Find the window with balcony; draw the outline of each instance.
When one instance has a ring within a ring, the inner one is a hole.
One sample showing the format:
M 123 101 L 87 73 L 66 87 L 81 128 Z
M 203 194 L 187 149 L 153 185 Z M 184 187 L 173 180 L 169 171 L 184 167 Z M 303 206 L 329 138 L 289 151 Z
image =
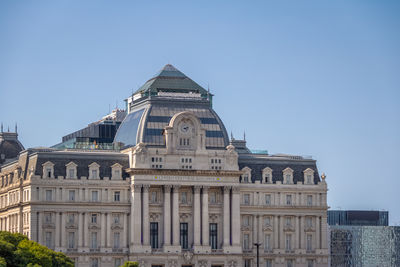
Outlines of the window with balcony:
M 120 248 L 120 233 L 118 232 L 114 232 L 113 243 L 113 248 L 116 249 Z
M 307 234 L 306 241 L 306 249 L 308 252 L 312 251 L 312 236 L 311 234 Z
M 122 264 L 122 259 L 120 258 L 115 258 L 114 261 L 114 267 L 120 267 Z
M 180 244 L 183 250 L 184 249 L 188 249 L 188 223 L 180 223 Z
M 97 258 L 91 258 L 90 261 L 90 267 L 99 267 L 99 259 Z
M 292 259 L 288 259 L 287 262 L 286 266 L 287 264 L 287 267 L 294 267 L 294 261 Z
M 90 242 L 91 246 L 91 249 L 97 249 L 98 247 L 97 232 L 91 232 L 91 238 Z
M 244 267 L 251 267 L 251 259 L 244 259 Z
M 75 232 L 68 232 L 68 248 L 70 249 L 74 249 L 75 247 Z
M 51 248 L 53 247 L 52 242 L 53 235 L 52 232 L 45 232 L 45 243 L 46 247 Z
M 314 267 L 314 260 L 312 259 L 308 259 L 307 262 L 307 267 Z
M 272 260 L 270 259 L 266 259 L 265 262 L 265 267 L 272 267 Z
M 210 234 L 209 240 L 211 248 L 212 249 L 217 249 L 217 235 L 218 237 L 217 228 L 217 224 L 215 223 L 210 223 L 209 226 L 209 236 Z
M 249 242 L 250 242 L 249 238 L 249 234 L 244 234 L 243 237 L 243 248 L 244 250 L 248 250 L 250 249 L 250 245 Z
M 270 251 L 271 249 L 271 235 L 269 234 L 265 234 L 264 241 L 264 250 L 266 251 Z
M 212 204 L 216 204 L 217 202 L 217 193 L 215 191 L 211 191 L 209 194 L 210 198 L 210 203 Z
M 154 248 L 152 249 L 158 248 L 158 223 L 156 222 L 151 222 L 150 225 L 150 240 L 151 248 Z
M 291 234 L 287 234 L 285 240 L 285 247 L 286 251 L 291 251 L 292 249 L 292 238 Z
M 157 195 L 157 191 L 152 191 L 151 194 L 151 203 L 157 203 L 158 201 Z

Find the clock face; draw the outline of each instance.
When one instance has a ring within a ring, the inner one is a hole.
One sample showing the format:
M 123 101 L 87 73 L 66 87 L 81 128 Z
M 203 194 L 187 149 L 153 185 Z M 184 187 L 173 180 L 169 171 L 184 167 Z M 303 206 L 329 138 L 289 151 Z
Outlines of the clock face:
M 189 133 L 190 131 L 190 125 L 186 124 L 187 123 L 182 123 L 180 126 L 180 131 L 183 133 Z

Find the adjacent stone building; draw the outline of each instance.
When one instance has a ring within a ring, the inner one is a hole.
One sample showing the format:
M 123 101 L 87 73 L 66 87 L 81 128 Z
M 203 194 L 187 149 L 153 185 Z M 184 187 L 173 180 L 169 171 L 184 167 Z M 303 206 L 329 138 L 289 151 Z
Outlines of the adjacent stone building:
M 210 266 L 249 267 L 256 264 L 256 243 L 260 243 L 260 266 L 327 266 L 329 256 L 327 234 L 327 187 L 324 175 L 320 176 L 314 159 L 289 155 L 270 155 L 265 151 L 252 152 L 246 146 L 245 140 L 229 139 L 225 126 L 212 107 L 212 95 L 173 66 L 167 65 L 127 100 L 127 113 L 122 122 L 110 122 L 118 128 L 113 142 L 108 145 L 104 137 L 100 147 L 90 132 L 82 130 L 71 135 L 52 148 L 25 149 L 13 160 L 1 165 L 0 212 L 0 226 L 2 230 L 19 232 L 55 250 L 64 252 L 74 259 L 77 266 L 118 266 L 128 259 L 138 261 L 142 267 Z

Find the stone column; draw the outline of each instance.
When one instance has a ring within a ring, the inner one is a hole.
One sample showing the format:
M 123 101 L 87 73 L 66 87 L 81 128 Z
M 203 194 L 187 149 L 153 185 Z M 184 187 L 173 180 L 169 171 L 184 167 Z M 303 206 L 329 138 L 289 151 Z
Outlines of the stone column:
M 254 251 L 255 253 L 256 251 L 256 246 L 254 246 L 254 243 L 258 242 L 257 241 L 257 225 L 258 215 L 253 215 L 252 217 L 253 223 L 252 230 L 252 234 L 253 234 L 251 246 Z
M 264 221 L 263 223 L 263 216 L 259 215 L 258 218 L 258 238 L 257 242 L 259 243 L 263 243 L 265 242 L 264 238 L 263 225 Z
M 299 247 L 299 219 L 298 221 L 299 217 L 297 216 L 295 216 L 294 224 L 295 224 L 294 242 L 294 248 L 292 249 L 298 249 Z
M 105 228 L 106 232 L 107 239 L 106 246 L 107 248 L 111 248 L 112 247 L 111 242 L 111 233 L 112 231 L 111 226 L 112 220 L 111 222 L 112 217 L 112 213 L 108 212 L 110 213 L 107 213 L 107 221 L 106 230 Z
M 327 226 L 328 226 L 327 222 L 327 218 L 328 217 L 324 216 L 322 217 L 321 218 L 321 248 L 323 249 L 327 249 L 329 246 L 327 239 L 328 235 Z
M 180 231 L 179 233 L 180 226 L 179 207 L 179 190 L 180 186 L 178 185 L 174 185 L 173 188 L 173 201 L 172 199 L 173 205 L 172 217 L 173 225 L 173 245 L 175 246 L 179 246 L 179 241 Z
M 78 247 L 82 247 L 84 246 L 83 241 L 83 221 L 84 213 L 78 213 L 78 232 L 77 236 L 78 240 Z
M 209 187 L 207 186 L 203 186 L 202 201 L 202 245 L 205 246 L 209 246 L 209 222 L 208 203 L 208 191 Z
M 230 193 L 231 187 L 227 186 L 224 186 L 223 189 L 223 245 L 224 251 L 226 247 L 230 246 Z
M 194 246 L 200 246 L 201 226 L 201 221 L 200 210 L 201 212 L 200 203 L 200 191 L 201 187 L 199 186 L 194 186 L 194 198 L 193 213 L 194 215 L 193 220 L 194 228 L 193 226 L 194 232 Z
M 316 218 L 316 234 L 315 238 L 316 244 L 315 249 L 320 249 L 320 240 L 321 236 L 320 225 L 320 218 L 318 215 Z
M 285 249 L 285 235 L 283 230 L 284 228 L 284 222 L 283 224 L 284 219 L 283 216 L 279 216 L 279 232 L 280 238 L 279 238 L 280 240 L 279 241 L 280 245 L 278 246 L 282 249 Z
M 89 247 L 89 227 L 88 229 L 89 223 L 90 215 L 87 211 L 83 216 L 85 217 L 83 218 L 84 224 L 83 230 L 84 242 L 84 246 L 87 250 Z
M 39 230 L 37 234 L 38 236 L 38 243 L 42 245 L 44 245 L 43 242 L 43 234 L 42 225 L 43 221 L 42 214 L 41 212 L 37 212 L 38 220 L 38 228 Z M 7 228 L 7 232 L 8 230 L 10 228 Z M 6 220 L 9 221 L 9 220 L 10 219 Z
M 100 244 L 102 245 L 100 245 L 102 249 L 105 247 L 105 243 L 106 229 L 106 222 L 105 213 L 101 213 L 101 225 L 100 234 L 101 232 L 100 237 Z
M 61 245 L 59 245 L 63 248 L 65 248 L 67 247 L 66 238 L 66 213 L 64 212 L 62 213 L 61 214 Z
M 242 249 L 241 250 L 240 236 L 241 238 L 240 221 L 240 188 L 237 186 L 233 187 L 232 188 L 232 208 L 231 212 L 232 216 L 231 221 L 232 219 L 232 232 L 231 230 L 232 236 L 232 246 L 236 246 L 236 251 L 234 252 L 238 252 L 241 253 Z
M 143 245 L 146 246 L 150 246 L 150 232 L 149 227 L 150 229 L 149 222 L 149 191 L 150 185 L 143 185 L 143 200 L 142 198 L 143 204 Z
M 55 248 L 58 252 L 60 245 L 60 234 L 61 230 L 60 219 L 60 213 L 58 212 L 56 212 L 55 221 Z
M 164 185 L 164 206 L 163 213 L 164 217 L 163 221 L 164 225 L 163 229 L 164 237 L 164 247 L 172 245 L 171 244 L 171 213 L 170 215 L 171 209 L 171 201 L 170 197 L 171 191 L 171 185 Z
M 128 232 L 128 226 L 127 226 L 128 224 L 127 219 L 128 221 L 128 217 L 125 213 L 122 215 L 123 219 L 123 225 L 122 242 L 122 247 L 125 248 L 128 246 L 127 240 Z M 110 230 L 111 232 L 111 229 Z
M 131 223 L 131 231 L 132 229 L 131 235 L 131 239 L 132 245 L 137 247 L 141 245 L 141 191 L 142 185 L 132 185 L 132 192 L 131 213 L 132 218 Z M 130 248 L 134 251 L 133 247 Z
M 306 248 L 305 243 L 305 234 L 304 230 L 305 226 L 305 220 L 304 216 L 301 216 L 300 221 L 300 241 L 301 249 L 305 249 Z

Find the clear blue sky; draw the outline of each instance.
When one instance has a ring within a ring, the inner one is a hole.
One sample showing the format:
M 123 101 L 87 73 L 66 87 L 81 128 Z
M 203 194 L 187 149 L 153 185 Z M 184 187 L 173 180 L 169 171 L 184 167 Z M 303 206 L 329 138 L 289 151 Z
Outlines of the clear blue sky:
M 107 113 L 110 106 L 123 105 L 124 99 L 167 63 L 171 63 L 206 88 L 208 84 L 215 95 L 214 107 L 230 131 L 238 138 L 246 131 L 248 146 L 254 149 L 267 149 L 272 153 L 289 153 L 312 156 L 317 159 L 320 172 L 326 172 L 329 188 L 328 201 L 331 208 L 354 209 L 389 209 L 391 224 L 400 224 L 399 192 L 400 186 L 400 1 L 146 1 L 2 1 L 0 3 L 0 121 L 12 127 L 18 121 L 20 137 L 25 147 L 48 146 L 58 143 L 63 135 L 84 127 Z

